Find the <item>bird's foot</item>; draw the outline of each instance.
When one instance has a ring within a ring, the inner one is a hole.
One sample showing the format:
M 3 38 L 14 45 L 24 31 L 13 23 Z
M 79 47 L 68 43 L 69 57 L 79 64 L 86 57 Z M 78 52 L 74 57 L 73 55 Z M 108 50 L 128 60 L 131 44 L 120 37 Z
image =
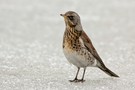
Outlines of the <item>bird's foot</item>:
M 73 80 L 68 80 L 71 82 L 75 82 L 75 83 L 79 82 L 83 82 L 82 83 L 86 81 L 82 79 L 75 79 Z
M 68 80 L 71 82 L 78 82 L 78 79 L 73 79 L 75 80 Z
M 86 81 L 82 79 L 79 79 L 78 82 L 82 82 L 82 83 Z

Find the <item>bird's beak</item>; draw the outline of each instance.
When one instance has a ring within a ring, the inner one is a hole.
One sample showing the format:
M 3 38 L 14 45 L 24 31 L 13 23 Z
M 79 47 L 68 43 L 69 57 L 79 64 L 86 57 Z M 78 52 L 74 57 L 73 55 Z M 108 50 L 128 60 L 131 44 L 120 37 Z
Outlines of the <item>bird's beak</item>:
M 64 14 L 60 14 L 60 16 L 64 17 L 65 15 Z

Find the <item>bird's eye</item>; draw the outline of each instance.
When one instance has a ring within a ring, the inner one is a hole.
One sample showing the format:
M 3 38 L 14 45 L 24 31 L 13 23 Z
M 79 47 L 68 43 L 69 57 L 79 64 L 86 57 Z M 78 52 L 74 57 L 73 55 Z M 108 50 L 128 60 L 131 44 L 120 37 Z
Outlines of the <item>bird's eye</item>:
M 72 20 L 75 18 L 72 16 L 68 16 L 69 19 Z

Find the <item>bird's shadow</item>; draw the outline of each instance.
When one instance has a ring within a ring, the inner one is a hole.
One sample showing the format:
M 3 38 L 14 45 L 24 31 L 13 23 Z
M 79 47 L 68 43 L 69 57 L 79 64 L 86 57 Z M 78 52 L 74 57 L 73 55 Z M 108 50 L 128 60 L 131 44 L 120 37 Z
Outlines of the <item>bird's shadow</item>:
M 82 83 L 81 82 L 77 83 L 71 82 L 71 84 L 79 85 L 82 84 L 82 86 L 86 86 L 84 85 L 88 86 L 86 85 L 93 86 L 111 86 L 112 84 L 116 84 L 118 82 L 118 78 L 99 78 L 97 79 L 86 79 L 86 81 Z

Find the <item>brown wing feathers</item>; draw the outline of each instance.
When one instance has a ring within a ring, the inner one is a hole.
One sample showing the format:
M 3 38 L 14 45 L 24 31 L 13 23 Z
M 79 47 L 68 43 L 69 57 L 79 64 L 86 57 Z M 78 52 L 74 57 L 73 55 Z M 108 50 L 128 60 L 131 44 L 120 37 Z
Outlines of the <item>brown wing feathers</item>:
M 91 51 L 91 53 L 99 62 L 103 67 L 105 67 L 104 62 L 103 64 L 102 60 L 98 54 L 91 41 L 87 35 L 83 30 L 81 36 L 81 37 L 83 41 L 85 46 L 89 51 L 90 53 Z

